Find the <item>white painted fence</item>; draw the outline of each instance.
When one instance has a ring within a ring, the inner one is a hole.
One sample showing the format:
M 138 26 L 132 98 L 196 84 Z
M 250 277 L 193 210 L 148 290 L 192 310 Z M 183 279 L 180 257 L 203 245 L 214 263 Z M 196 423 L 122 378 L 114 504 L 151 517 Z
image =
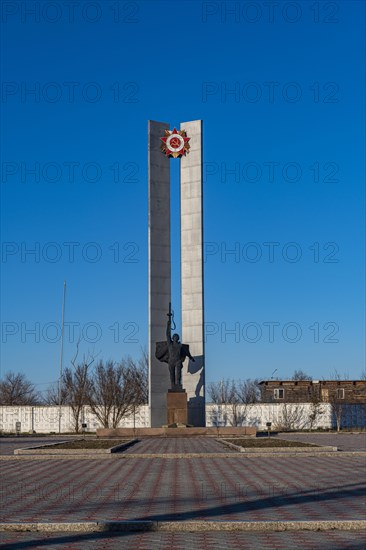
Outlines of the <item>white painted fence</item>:
M 336 422 L 329 403 L 321 403 L 321 412 L 311 427 L 310 416 L 312 412 L 311 403 L 298 403 L 294 404 L 278 403 L 271 404 L 261 403 L 248 406 L 239 406 L 236 411 L 237 418 L 241 425 L 253 426 L 260 430 L 266 429 L 266 423 L 271 421 L 273 430 L 285 426 L 294 429 L 325 428 L 336 427 Z M 48 406 L 1 406 L 0 411 L 0 432 L 9 433 L 16 431 L 16 421 L 21 423 L 21 432 L 52 433 L 59 433 L 59 408 Z M 231 406 L 208 404 L 206 408 L 206 426 L 228 426 L 233 425 L 233 411 Z M 341 426 L 345 428 L 366 428 L 366 404 L 356 404 L 354 405 L 344 405 Z M 137 408 L 135 413 L 123 419 L 120 423 L 120 427 L 148 427 L 150 415 L 148 405 Z M 87 424 L 86 432 L 95 432 L 96 428 L 103 427 L 87 405 L 83 410 L 80 421 Z M 63 406 L 61 417 L 61 433 L 74 432 L 74 425 L 71 407 Z
M 2 406 L 0 409 L 0 430 L 4 433 L 16 431 L 16 422 L 21 422 L 21 432 L 52 433 L 59 433 L 59 427 L 60 411 L 59 407 L 53 406 Z M 125 418 L 120 423 L 120 427 L 147 427 L 149 424 L 148 406 L 143 406 L 136 409 L 135 414 Z M 85 406 L 81 414 L 80 423 L 87 424 L 86 432 L 93 432 L 102 426 L 96 417 L 91 411 L 89 407 Z M 74 432 L 74 421 L 71 407 L 67 406 L 61 406 L 61 433 Z
M 258 404 L 238 406 L 236 411 L 229 405 L 224 406 L 210 404 L 206 406 L 206 421 L 207 425 L 217 425 L 222 426 L 233 425 L 234 411 L 238 420 L 242 422 L 242 425 L 253 426 L 260 430 L 266 429 L 266 424 L 270 421 L 272 430 L 279 429 L 294 429 L 298 430 L 307 429 L 315 429 L 319 428 L 326 429 L 336 427 L 336 419 L 332 410 L 332 406 L 328 403 L 321 403 L 315 418 L 311 419 L 314 409 L 311 403 L 258 403 Z M 346 428 L 366 428 L 366 404 L 344 404 L 341 419 L 341 427 Z

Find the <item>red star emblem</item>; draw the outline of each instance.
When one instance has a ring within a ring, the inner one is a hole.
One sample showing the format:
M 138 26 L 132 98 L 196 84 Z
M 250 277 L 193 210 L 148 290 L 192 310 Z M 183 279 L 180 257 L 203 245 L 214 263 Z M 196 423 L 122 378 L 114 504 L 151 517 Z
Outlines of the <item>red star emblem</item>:
M 166 156 L 175 158 L 179 158 L 189 153 L 190 144 L 188 143 L 190 139 L 187 135 L 185 130 L 178 130 L 174 127 L 173 131 L 165 130 L 165 137 L 160 138 L 162 142 L 161 147 L 162 152 L 164 152 Z

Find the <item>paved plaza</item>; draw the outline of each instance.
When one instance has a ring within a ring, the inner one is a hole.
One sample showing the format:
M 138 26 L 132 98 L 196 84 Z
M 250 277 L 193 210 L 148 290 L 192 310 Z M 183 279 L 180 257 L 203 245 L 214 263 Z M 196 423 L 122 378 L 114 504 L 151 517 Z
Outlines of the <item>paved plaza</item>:
M 301 435 L 302 441 L 317 438 L 318 444 L 335 445 L 340 441 L 344 451 L 316 456 L 291 455 L 251 457 L 230 450 L 212 438 L 149 438 L 142 440 L 122 453 L 101 459 L 12 457 L 13 449 L 57 440 L 49 438 L 6 438 L 1 440 L 2 455 L 1 522 L 53 522 L 150 520 L 183 522 L 195 520 L 228 521 L 325 521 L 365 520 L 365 484 L 366 458 L 364 434 Z M 302 532 L 280 532 L 153 533 L 1 533 L 2 548 L 89 548 L 92 540 L 93 548 L 132 548 L 188 548 L 196 545 L 200 548 L 340 548 L 365 549 L 364 533 L 358 531 Z M 162 454 L 178 455 L 182 458 L 160 458 Z M 201 457 L 189 456 L 201 452 Z

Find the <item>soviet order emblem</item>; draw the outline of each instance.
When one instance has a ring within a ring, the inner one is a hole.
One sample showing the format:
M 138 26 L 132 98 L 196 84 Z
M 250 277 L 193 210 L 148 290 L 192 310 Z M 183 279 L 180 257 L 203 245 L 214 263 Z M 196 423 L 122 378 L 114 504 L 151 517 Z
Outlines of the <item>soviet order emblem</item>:
M 188 142 L 190 139 L 187 135 L 185 130 L 178 130 L 174 127 L 173 131 L 165 130 L 165 137 L 160 138 L 162 142 L 161 147 L 162 152 L 164 152 L 166 156 L 175 158 L 179 158 L 186 155 L 189 151 L 190 146 Z

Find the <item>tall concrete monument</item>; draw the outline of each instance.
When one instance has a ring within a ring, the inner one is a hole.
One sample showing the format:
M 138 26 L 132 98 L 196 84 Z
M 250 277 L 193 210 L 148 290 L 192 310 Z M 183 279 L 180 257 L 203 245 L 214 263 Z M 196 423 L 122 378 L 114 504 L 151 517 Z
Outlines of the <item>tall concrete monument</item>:
M 202 126 L 202 121 L 193 121 L 180 124 L 180 130 L 169 130 L 169 123 L 149 121 L 148 132 L 148 206 L 149 216 L 148 220 L 149 278 L 149 402 L 151 427 L 160 427 L 167 423 L 167 392 L 170 385 L 170 377 L 169 368 L 155 357 L 155 344 L 164 339 L 166 333 L 167 315 L 172 299 L 171 295 L 170 202 L 170 162 L 180 162 L 180 225 L 181 247 L 181 302 L 182 308 L 181 329 L 182 341 L 190 343 L 190 351 L 195 360 L 187 359 L 182 372 L 182 386 L 187 391 L 188 407 L 188 424 L 195 426 L 205 426 L 204 341 L 203 243 Z M 174 213 L 174 218 L 179 219 L 178 213 Z

